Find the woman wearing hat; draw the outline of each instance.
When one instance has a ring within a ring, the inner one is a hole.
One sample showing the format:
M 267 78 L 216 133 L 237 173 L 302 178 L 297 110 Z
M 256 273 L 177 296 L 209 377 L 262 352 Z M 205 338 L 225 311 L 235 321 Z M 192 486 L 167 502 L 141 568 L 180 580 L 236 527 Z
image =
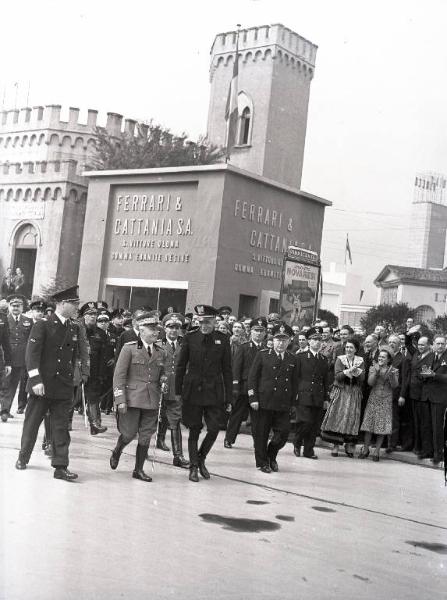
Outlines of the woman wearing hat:
M 345 453 L 352 458 L 354 454 L 356 439 L 359 431 L 362 394 L 362 388 L 364 377 L 364 366 L 363 359 L 356 355 L 361 348 L 358 339 L 352 338 L 345 343 L 345 353 L 337 357 L 335 368 L 335 379 L 330 393 L 331 403 L 324 418 L 321 428 L 323 439 L 334 442 L 332 456 L 338 456 L 339 444 L 345 442 Z

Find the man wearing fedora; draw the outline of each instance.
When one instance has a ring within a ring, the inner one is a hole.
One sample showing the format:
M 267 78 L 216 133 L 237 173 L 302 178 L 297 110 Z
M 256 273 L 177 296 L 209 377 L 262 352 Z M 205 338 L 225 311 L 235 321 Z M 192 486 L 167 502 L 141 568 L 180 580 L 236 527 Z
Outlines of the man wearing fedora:
M 276 325 L 273 331 L 273 348 L 261 350 L 256 355 L 250 370 L 248 380 L 248 396 L 252 410 L 257 412 L 255 435 L 255 455 L 256 467 L 266 474 L 279 471 L 277 460 L 278 451 L 286 444 L 290 429 L 290 412 L 295 403 L 298 385 L 296 358 L 291 352 L 287 351 L 287 347 L 293 335 L 293 331 L 288 325 L 281 323 Z M 271 430 L 273 435 L 269 443 L 269 437 Z
M 49 410 L 52 426 L 52 464 L 55 478 L 73 482 L 78 476 L 68 470 L 70 437 L 69 432 L 69 415 L 72 404 L 74 385 L 74 371 L 78 350 L 79 326 L 71 320 L 76 316 L 79 303 L 77 285 L 54 294 L 55 312 L 51 315 L 36 322 L 32 327 L 26 351 L 25 361 L 29 379 L 27 385 L 29 396 L 23 427 L 20 450 L 16 468 L 20 470 L 26 469 L 34 447 L 40 425 L 47 411 Z
M 314 451 L 315 442 L 323 416 L 323 411 L 329 399 L 329 368 L 327 358 L 320 352 L 323 328 L 316 326 L 310 328 L 306 333 L 309 344 L 309 350 L 296 354 L 298 376 L 299 382 L 296 415 L 296 435 L 294 443 L 294 452 L 297 457 L 301 455 L 301 447 L 304 446 L 303 453 L 304 457 L 312 459 L 318 458 Z
M 209 479 L 210 475 L 205 465 L 205 460 L 217 437 L 224 418 L 225 405 L 231 404 L 232 394 L 232 376 L 230 343 L 227 335 L 215 330 L 215 320 L 219 310 L 207 305 L 197 305 L 194 309 L 200 328 L 187 334 L 183 340 L 177 362 L 175 381 L 175 390 L 177 398 L 182 401 L 183 422 L 189 429 L 188 447 L 190 463 L 190 472 L 189 479 L 194 482 L 199 482 L 198 474 L 199 470 L 204 479 Z M 198 443 L 204 420 L 208 430 L 199 448 Z

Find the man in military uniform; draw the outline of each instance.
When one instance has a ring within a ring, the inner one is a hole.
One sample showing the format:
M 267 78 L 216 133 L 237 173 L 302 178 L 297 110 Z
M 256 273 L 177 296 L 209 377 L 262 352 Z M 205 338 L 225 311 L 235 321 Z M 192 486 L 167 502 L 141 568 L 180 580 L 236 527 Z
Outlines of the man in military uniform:
M 209 479 L 210 475 L 205 465 L 205 460 L 218 435 L 221 423 L 224 419 L 225 403 L 231 404 L 232 385 L 231 354 L 229 339 L 227 335 L 214 330 L 215 318 L 218 312 L 213 306 L 197 305 L 194 309 L 200 324 L 199 329 L 189 333 L 184 337 L 178 358 L 175 377 L 175 391 L 178 401 L 182 403 L 183 422 L 189 429 L 188 447 L 190 463 L 189 479 L 194 482 L 198 482 L 198 469 L 204 479 Z M 204 420 L 208 430 L 199 450 L 198 443 Z
M 28 383 L 29 398 L 24 420 L 20 453 L 15 467 L 20 470 L 26 469 L 36 441 L 39 427 L 48 409 L 50 410 L 52 426 L 52 464 L 55 478 L 70 481 L 77 479 L 77 474 L 68 471 L 70 436 L 68 430 L 69 413 L 72 405 L 74 368 L 77 354 L 79 329 L 71 320 L 76 314 L 79 300 L 76 286 L 53 295 L 56 306 L 54 314 L 35 323 L 32 327 L 27 347 L 25 360 L 29 378 Z
M 107 431 L 107 427 L 102 426 L 101 419 L 100 405 L 106 366 L 105 361 L 105 354 L 107 343 L 107 337 L 105 332 L 97 326 L 96 322 L 97 318 L 97 310 L 94 302 L 89 302 L 81 307 L 80 313 L 84 320 L 86 332 L 90 350 L 90 373 L 89 378 L 84 388 L 87 405 L 87 411 L 90 427 L 90 432 L 92 436 Z
M 253 322 L 251 329 L 251 340 L 238 346 L 233 361 L 233 400 L 232 411 L 227 426 L 224 444 L 224 448 L 231 448 L 235 442 L 236 438 L 239 433 L 242 422 L 248 418 L 250 404 L 248 394 L 248 377 L 251 366 L 257 353 L 266 346 L 263 341 L 266 335 L 266 327 L 267 323 L 265 317 L 257 317 Z M 258 411 L 251 410 L 251 431 L 254 440 L 255 438 L 255 430 Z
M 304 446 L 303 457 L 314 459 L 318 458 L 314 451 L 315 442 L 323 416 L 324 407 L 327 406 L 329 389 L 329 369 L 327 359 L 320 353 L 322 329 L 321 327 L 312 327 L 306 333 L 309 344 L 309 351 L 296 354 L 297 363 L 298 387 L 298 394 L 296 416 L 296 434 L 294 444 L 294 454 L 300 457 L 302 444 Z
M 290 429 L 290 412 L 295 403 L 298 384 L 296 358 L 293 354 L 287 351 L 287 347 L 293 334 L 291 328 L 287 325 L 281 327 L 276 325 L 273 335 L 273 349 L 264 349 L 256 354 L 248 378 L 248 394 L 251 408 L 258 413 L 255 434 L 255 457 L 256 465 L 263 473 L 278 472 L 277 453 L 286 444 Z M 269 434 L 272 429 L 274 435 L 269 443 Z
M 110 460 L 110 465 L 113 470 L 117 468 L 123 449 L 138 435 L 135 466 L 132 477 L 147 482 L 153 481 L 144 471 L 144 463 L 148 453 L 151 439 L 157 428 L 162 389 L 164 389 L 166 377 L 164 364 L 165 356 L 163 349 L 156 344 L 158 336 L 158 319 L 149 313 L 141 313 L 136 320 L 136 324 L 139 329 L 139 336 L 138 340 L 125 343 L 118 358 L 113 379 L 115 404 L 118 412 L 118 429 L 120 434 L 115 448 L 112 453 Z
M 21 380 L 25 375 L 25 352 L 28 339 L 33 323 L 32 319 L 23 315 L 24 307 L 26 300 L 22 295 L 12 295 L 7 298 L 9 305 L 9 312 L 7 317 L 11 350 L 11 372 L 3 388 L 0 393 L 1 409 L 1 419 L 4 423 L 12 416 L 10 412 L 13 401 L 18 387 Z M 19 399 L 18 413 L 22 414 L 26 406 L 26 395 L 23 394 Z
M 106 341 L 104 352 L 104 368 L 101 395 L 101 402 L 100 407 L 106 414 L 110 414 L 113 407 L 113 375 L 115 363 L 116 336 L 110 333 L 110 329 L 111 325 L 108 313 L 104 311 L 99 313 L 96 320 L 96 326 L 105 333 Z
M 110 325 L 108 330 L 111 335 L 118 339 L 119 337 L 124 331 L 123 322 L 124 324 L 124 309 L 116 309 L 111 312 L 110 317 Z
M 0 399 L 5 387 L 5 392 L 8 384 L 7 381 L 12 369 L 11 366 L 11 349 L 9 335 L 9 329 L 7 316 L 0 312 Z
M 175 393 L 175 364 L 179 354 L 182 340 L 180 334 L 183 324 L 183 317 L 178 313 L 169 313 L 162 320 L 165 332 L 165 337 L 162 341 L 162 346 L 166 354 L 165 361 L 165 370 L 167 378 L 167 391 L 163 396 L 163 401 L 162 412 L 166 421 L 167 425 L 171 431 L 171 439 L 173 455 L 173 465 L 183 468 L 189 468 L 189 461 L 185 459 L 183 455 L 181 426 L 182 410 L 182 405 Z M 158 437 L 160 434 L 161 421 L 159 426 Z

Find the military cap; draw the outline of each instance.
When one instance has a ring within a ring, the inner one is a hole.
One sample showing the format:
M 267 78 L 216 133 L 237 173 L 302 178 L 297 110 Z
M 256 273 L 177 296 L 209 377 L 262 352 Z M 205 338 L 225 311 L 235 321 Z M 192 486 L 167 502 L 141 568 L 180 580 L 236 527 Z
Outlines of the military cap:
M 62 302 L 79 303 L 78 286 L 76 285 L 71 287 L 64 290 L 61 290 L 52 295 L 52 299 L 57 303 Z
M 159 322 L 158 315 L 152 313 L 157 312 L 155 311 L 147 311 L 149 312 L 144 312 L 137 316 L 135 320 L 137 325 L 152 325 L 157 326 Z
M 323 328 L 318 326 L 317 326 L 309 328 L 305 333 L 307 339 L 317 338 L 321 336 L 323 332 Z
M 116 317 L 123 317 L 124 315 L 124 309 L 122 308 L 116 308 L 118 309 L 114 309 L 110 314 L 110 318 L 112 319 Z
M 194 310 L 199 320 L 216 317 L 218 314 L 218 310 L 212 306 L 200 304 L 194 307 Z
M 47 308 L 47 304 L 41 299 L 34 299 L 30 304 L 30 309 L 33 310 L 38 310 L 44 312 Z
M 264 329 L 264 331 L 267 327 L 267 319 L 264 317 L 256 317 L 256 318 L 252 320 L 251 327 L 251 329 L 260 330 L 260 329 Z
M 101 312 L 98 314 L 97 321 L 98 322 L 109 322 L 110 320 L 109 316 L 107 312 Z
M 232 308 L 229 306 L 223 306 L 218 309 L 218 313 L 221 315 L 228 314 L 228 315 L 232 313 Z
M 278 339 L 282 339 L 289 338 L 293 337 L 293 331 L 290 326 L 282 322 L 281 322 L 274 327 L 272 331 L 273 335 L 274 338 Z
M 184 324 L 184 316 L 179 313 L 169 313 L 163 317 L 162 322 L 163 326 L 167 326 L 171 324 L 177 324 L 181 326 L 185 325 Z
M 20 294 L 10 294 L 6 299 L 7 301 L 10 305 L 15 304 L 21 304 L 25 305 L 26 303 L 26 297 Z
M 79 311 L 81 316 L 90 315 L 97 315 L 98 313 L 95 302 L 91 301 L 86 303 L 81 307 Z

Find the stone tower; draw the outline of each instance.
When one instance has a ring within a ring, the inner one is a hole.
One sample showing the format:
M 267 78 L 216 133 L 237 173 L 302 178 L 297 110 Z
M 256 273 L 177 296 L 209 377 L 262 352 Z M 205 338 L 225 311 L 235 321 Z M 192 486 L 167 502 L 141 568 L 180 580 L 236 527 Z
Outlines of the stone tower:
M 235 147 L 231 151 L 230 162 L 240 168 L 296 188 L 300 188 L 304 153 L 310 85 L 314 71 L 317 46 L 280 24 L 268 26 L 253 27 L 239 31 L 238 96 L 238 128 Z M 227 139 L 227 122 L 225 117 L 228 94 L 235 58 L 237 32 L 217 34 L 212 46 L 210 73 L 211 87 L 207 129 L 209 141 L 220 146 L 225 146 Z

